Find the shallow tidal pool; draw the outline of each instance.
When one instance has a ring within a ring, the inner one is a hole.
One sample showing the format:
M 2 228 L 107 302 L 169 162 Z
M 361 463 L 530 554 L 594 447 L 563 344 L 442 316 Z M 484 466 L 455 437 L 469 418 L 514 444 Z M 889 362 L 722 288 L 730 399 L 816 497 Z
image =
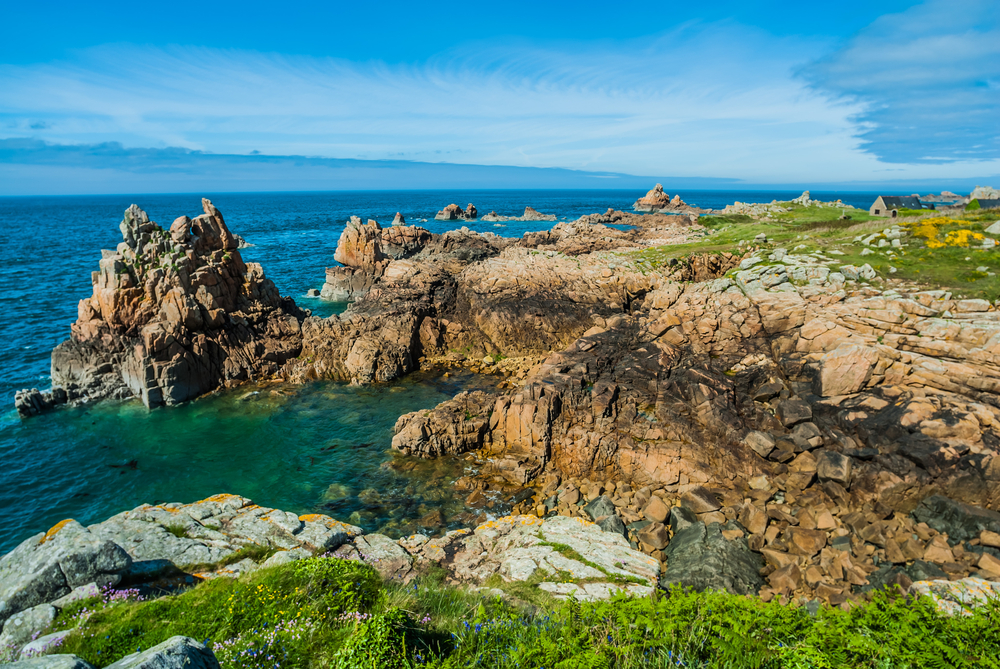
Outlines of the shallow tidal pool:
M 364 387 L 325 382 L 303 385 L 274 384 L 225 390 L 176 407 L 148 410 L 137 402 L 110 402 L 64 409 L 23 421 L 8 411 L 0 423 L 0 544 L 1 555 L 27 537 L 69 517 L 88 525 L 143 503 L 192 502 L 222 492 L 242 495 L 261 505 L 299 513 L 318 512 L 393 536 L 462 523 L 464 503 L 451 484 L 463 471 L 462 461 L 452 458 L 425 460 L 400 456 L 390 450 L 393 426 L 400 414 L 430 408 L 464 390 L 495 388 L 497 378 L 462 372 L 445 377 L 420 372 L 395 383 Z

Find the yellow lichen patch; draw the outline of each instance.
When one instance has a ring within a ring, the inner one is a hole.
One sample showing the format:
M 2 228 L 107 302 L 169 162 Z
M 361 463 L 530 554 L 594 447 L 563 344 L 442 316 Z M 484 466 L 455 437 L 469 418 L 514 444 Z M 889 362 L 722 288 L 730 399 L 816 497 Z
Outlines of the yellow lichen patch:
M 311 513 L 313 514 L 307 514 L 301 515 L 297 518 L 303 522 L 321 522 L 327 519 L 326 515 Z
M 475 530 L 494 528 L 504 526 L 523 525 L 528 526 L 541 525 L 544 520 L 536 516 L 522 515 L 516 516 L 506 516 L 493 520 L 488 521 L 478 526 Z
M 40 543 L 43 544 L 52 539 L 69 523 L 73 521 L 73 519 L 64 519 L 58 523 L 48 530 L 42 539 Z
M 224 493 L 214 495 L 197 502 L 198 504 L 210 502 L 223 503 L 230 500 L 237 498 L 239 496 L 232 494 Z
M 152 507 L 169 513 L 175 514 L 179 512 L 179 508 L 169 507 L 157 505 L 158 506 Z
M 596 524 L 592 522 L 580 517 L 574 517 L 573 519 L 580 523 L 581 525 L 585 527 L 594 525 Z

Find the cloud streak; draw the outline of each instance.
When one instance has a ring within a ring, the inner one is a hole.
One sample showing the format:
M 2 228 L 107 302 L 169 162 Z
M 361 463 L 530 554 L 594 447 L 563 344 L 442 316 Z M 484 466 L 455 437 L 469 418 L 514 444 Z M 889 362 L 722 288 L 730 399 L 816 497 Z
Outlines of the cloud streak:
M 932 0 L 901 13 L 882 16 L 839 49 L 802 70 L 801 75 L 818 90 L 863 106 L 853 119 L 859 126 L 860 147 L 886 162 L 939 164 L 973 160 L 987 161 L 1000 159 L 1000 22 L 1000 5 L 994 0 Z

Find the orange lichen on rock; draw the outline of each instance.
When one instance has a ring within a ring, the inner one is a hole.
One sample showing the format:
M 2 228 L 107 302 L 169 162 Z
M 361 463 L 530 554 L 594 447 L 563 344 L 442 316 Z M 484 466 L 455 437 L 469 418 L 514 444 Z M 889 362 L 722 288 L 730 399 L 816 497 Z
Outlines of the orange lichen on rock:
M 48 530 L 40 542 L 41 545 L 52 539 L 69 523 L 74 521 L 72 519 L 64 519 Z
M 237 495 L 227 493 L 223 493 L 214 495 L 199 501 L 198 504 L 210 502 L 224 503 L 225 502 L 238 497 Z
M 326 519 L 327 517 L 321 514 L 311 513 L 313 514 L 307 514 L 301 515 L 297 518 L 303 522 L 320 522 Z

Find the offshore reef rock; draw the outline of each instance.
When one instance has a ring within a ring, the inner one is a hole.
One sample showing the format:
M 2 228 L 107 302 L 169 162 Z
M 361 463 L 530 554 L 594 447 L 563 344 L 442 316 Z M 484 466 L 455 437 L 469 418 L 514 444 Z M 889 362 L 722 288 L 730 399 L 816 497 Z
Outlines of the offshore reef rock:
M 478 216 L 478 211 L 474 204 L 470 203 L 464 211 L 458 204 L 451 204 L 436 213 L 435 219 L 448 221 L 453 220 L 475 220 Z
M 657 211 L 670 207 L 670 196 L 664 192 L 662 185 L 659 183 L 643 197 L 637 200 L 633 207 L 636 211 Z
M 206 199 L 202 199 L 204 214 L 195 218 L 180 217 L 166 230 L 150 220 L 136 204 L 128 208 L 120 225 L 124 240 L 115 251 L 103 251 L 99 270 L 92 275 L 94 294 L 79 303 L 77 321 L 72 325 L 71 338 L 52 350 L 52 393 L 20 392 L 16 405 L 22 416 L 32 415 L 60 401 L 86 401 L 107 398 L 140 398 L 147 407 L 179 403 L 224 385 L 273 375 L 301 349 L 301 321 L 309 314 L 281 295 L 257 263 L 244 263 L 238 250 L 238 239 L 229 231 L 220 212 Z
M 696 207 L 689 206 L 681 199 L 679 195 L 675 195 L 672 199 L 664 192 L 661 184 L 656 184 L 656 186 L 643 197 L 638 199 L 633 205 L 634 211 L 655 213 L 660 212 L 685 213 L 705 213 L 705 211 Z

